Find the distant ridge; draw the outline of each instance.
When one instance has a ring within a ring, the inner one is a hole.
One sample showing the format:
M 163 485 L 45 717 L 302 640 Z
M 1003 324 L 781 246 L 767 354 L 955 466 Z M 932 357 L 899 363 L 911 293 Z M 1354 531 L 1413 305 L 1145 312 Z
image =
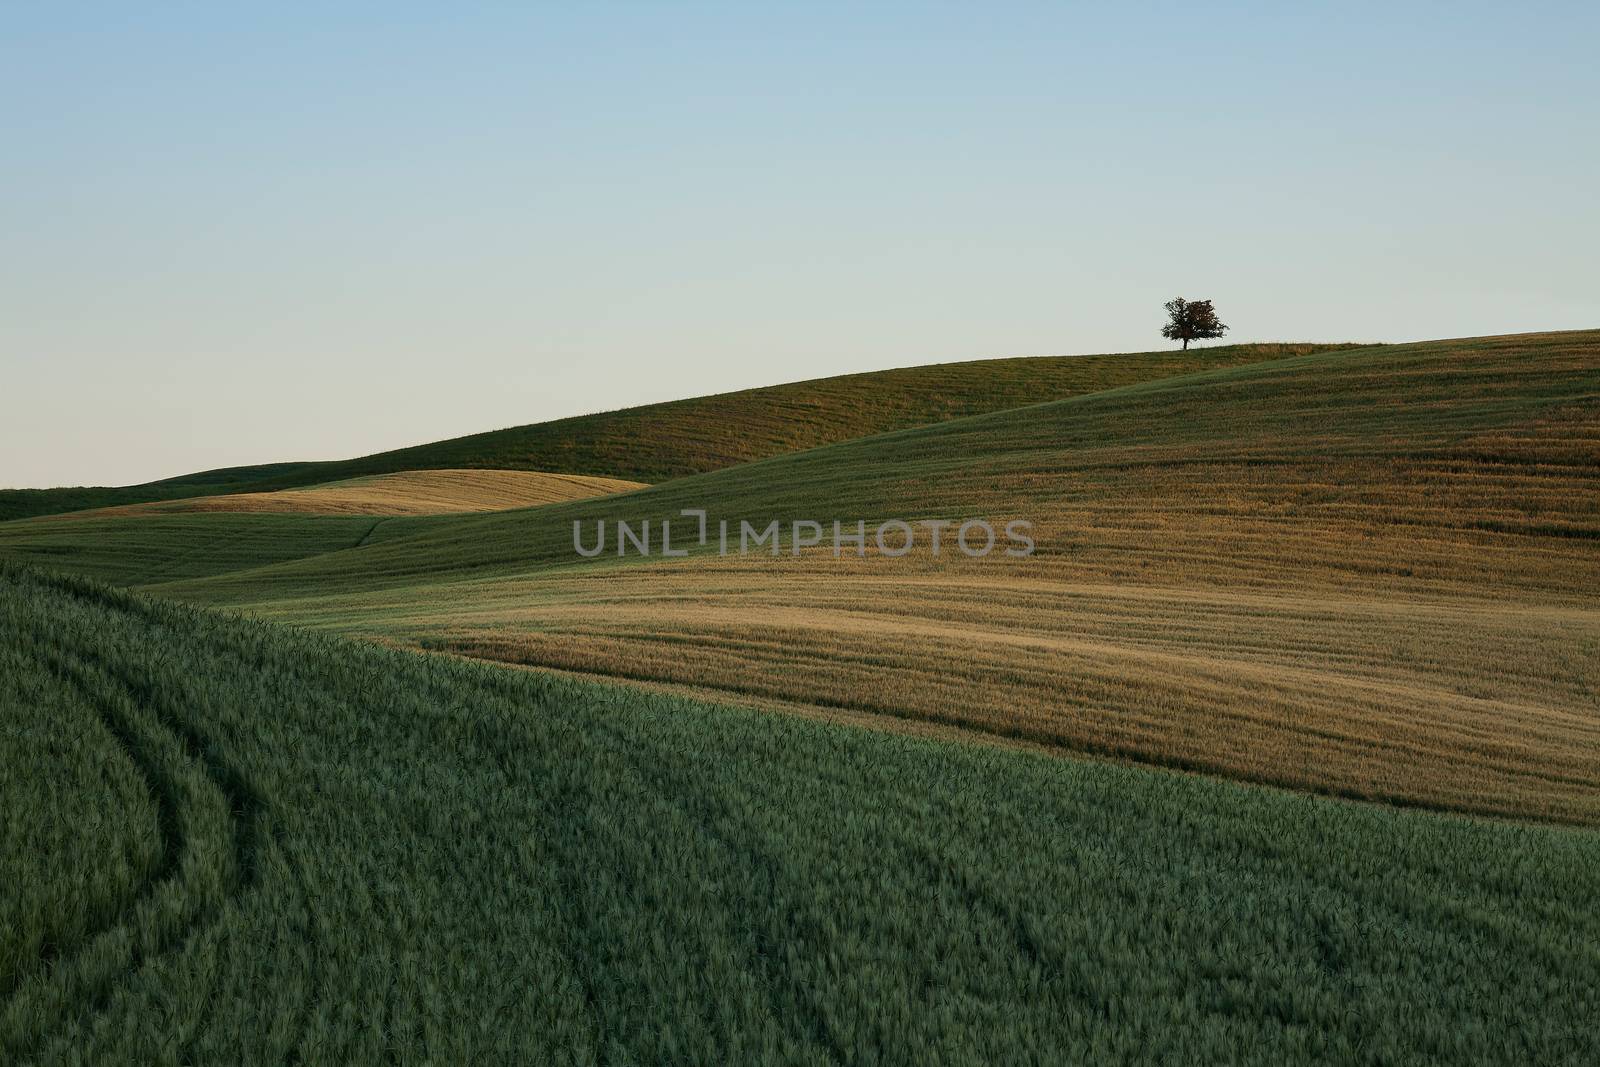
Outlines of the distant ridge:
M 1223 346 L 1179 352 L 1001 358 L 857 373 L 654 404 L 491 431 L 340 461 L 277 463 L 214 469 L 127 487 L 0 490 L 0 521 L 101 507 L 229 493 L 274 491 L 369 475 L 421 469 L 503 469 L 600 476 L 652 483 L 893 430 L 1085 394 L 1149 380 L 1327 350 L 1360 347 L 1352 344 L 1268 343 Z

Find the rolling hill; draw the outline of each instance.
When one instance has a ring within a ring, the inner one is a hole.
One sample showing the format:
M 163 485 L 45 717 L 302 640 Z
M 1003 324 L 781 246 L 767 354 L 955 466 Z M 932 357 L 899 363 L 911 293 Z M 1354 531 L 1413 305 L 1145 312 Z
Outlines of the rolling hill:
M 848 375 L 688 399 L 493 431 L 341 461 L 286 463 L 218 469 L 130 487 L 0 490 L 0 521 L 63 512 L 225 493 L 267 492 L 380 474 L 429 469 L 511 469 L 652 482 L 881 432 L 1111 388 L 1123 384 L 1342 346 L 1302 344 L 1249 344 L 1174 352 L 981 360 Z
M 854 440 L 673 481 L 631 494 L 488 515 L 392 519 L 365 533 L 302 522 L 303 549 L 248 563 L 249 526 L 210 526 L 264 515 L 34 521 L 0 526 L 0 555 L 49 562 L 181 598 L 403 645 L 856 715 L 917 727 L 928 723 L 1064 752 L 1106 756 L 1393 803 L 1585 823 L 1600 822 L 1600 333 L 1581 331 L 1319 352 L 1107 389 L 1102 392 Z M 714 519 L 1030 519 L 1040 550 L 1030 559 L 835 558 L 827 548 L 791 557 L 578 558 L 572 550 L 573 521 L 668 519 L 684 508 L 706 508 Z
M 1183 776 L 832 727 L 657 694 L 390 650 L 172 604 L 0 565 L 0 1058 L 6 1064 L 143 1063 L 894 1063 L 1590 1063 L 1596 988 L 1600 988 L 1600 839 L 1592 833 L 1396 811 Z

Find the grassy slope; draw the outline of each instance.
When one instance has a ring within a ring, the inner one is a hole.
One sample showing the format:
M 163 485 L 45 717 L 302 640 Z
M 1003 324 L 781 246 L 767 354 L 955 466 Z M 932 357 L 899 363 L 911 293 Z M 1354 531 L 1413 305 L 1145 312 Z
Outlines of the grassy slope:
M 958 726 L 1054 746 L 1396 802 L 1586 822 L 1600 821 L 1600 606 L 1600 334 L 1575 333 L 1454 341 L 1304 357 L 1163 381 L 779 457 L 610 499 L 491 516 L 388 520 L 356 551 L 157 587 L 168 593 L 338 630 L 518 662 L 723 690 Z M 1041 554 L 1026 562 L 807 558 L 573 563 L 569 525 L 574 518 L 668 516 L 694 505 L 734 518 L 1023 515 L 1038 522 Z M 73 547 L 114 577 L 125 549 L 118 538 L 65 521 L 0 529 L 0 552 L 31 555 Z M 138 556 L 121 579 L 157 584 Z M 200 574 L 206 549 L 189 548 L 188 569 Z
M 985 360 L 848 375 L 651 405 L 489 432 L 337 462 L 291 463 L 220 469 L 132 487 L 0 491 L 0 521 L 36 515 L 212 494 L 279 490 L 369 475 L 417 469 L 496 468 L 607 476 L 650 482 L 885 431 L 1100 390 L 1139 381 L 1341 346 L 1267 344 L 1224 346 L 1181 352 Z
M 725 1062 L 730 1063 L 1591 1063 L 1600 1049 L 1592 1023 L 1600 981 L 1600 840 L 1594 834 L 1395 812 L 1178 776 L 873 734 L 365 646 L 0 569 L 0 880 L 9 888 L 0 948 L 0 1062 L 17 1063 Z M 6 775 L 24 759 L 45 774 Z M 88 805 L 107 816 L 81 826 Z

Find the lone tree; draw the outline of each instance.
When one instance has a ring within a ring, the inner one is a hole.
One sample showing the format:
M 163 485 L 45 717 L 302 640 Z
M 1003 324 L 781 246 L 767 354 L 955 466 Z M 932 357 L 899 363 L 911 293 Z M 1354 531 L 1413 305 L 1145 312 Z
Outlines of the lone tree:
M 1187 301 L 1180 297 L 1166 303 L 1165 308 L 1169 316 L 1169 323 L 1162 328 L 1162 335 L 1169 339 L 1182 341 L 1183 350 L 1187 350 L 1190 340 L 1219 338 L 1229 328 L 1218 320 L 1210 300 Z

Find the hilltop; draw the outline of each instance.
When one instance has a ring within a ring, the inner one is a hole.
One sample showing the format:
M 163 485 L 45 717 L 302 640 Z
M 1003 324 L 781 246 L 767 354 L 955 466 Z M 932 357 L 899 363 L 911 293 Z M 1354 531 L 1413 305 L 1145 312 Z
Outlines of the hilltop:
M 61 512 L 226 493 L 265 492 L 373 475 L 425 469 L 509 469 L 654 482 L 897 429 L 1097 391 L 1146 380 L 1348 346 L 1307 344 L 1246 344 L 1174 352 L 991 359 L 852 374 L 681 400 L 492 431 L 340 461 L 287 463 L 217 469 L 134 486 L 0 491 L 0 521 Z

